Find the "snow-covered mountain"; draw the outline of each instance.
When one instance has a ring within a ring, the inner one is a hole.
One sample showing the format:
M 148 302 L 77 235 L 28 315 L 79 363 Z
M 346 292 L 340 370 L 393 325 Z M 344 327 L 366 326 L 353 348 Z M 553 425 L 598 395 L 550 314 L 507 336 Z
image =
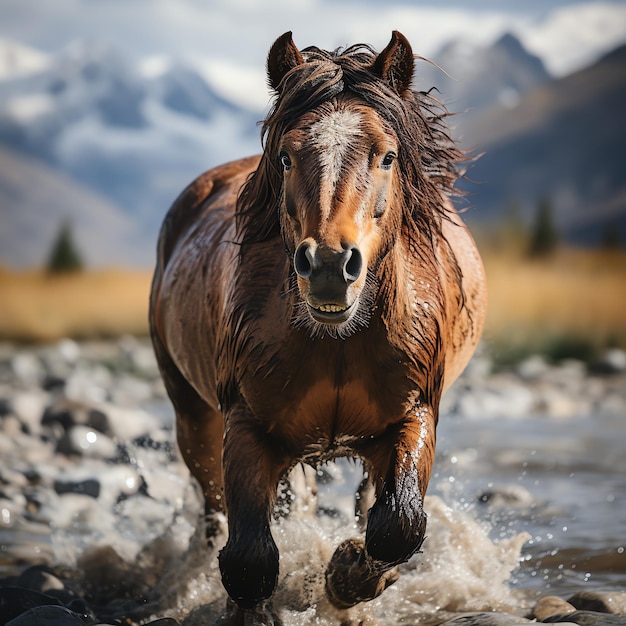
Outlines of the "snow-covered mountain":
M 547 83 L 552 80 L 540 58 L 528 52 L 514 35 L 507 33 L 490 46 L 472 44 L 462 40 L 454 40 L 445 45 L 432 60 L 435 65 L 422 64 L 417 72 L 420 86 L 427 89 L 433 86 L 437 88 L 441 99 L 452 112 L 472 111 L 498 104 L 506 106 L 515 106 L 523 96 L 539 86 Z
M 43 162 L 120 207 L 154 238 L 166 210 L 184 186 L 205 169 L 224 161 L 260 151 L 259 131 L 255 124 L 263 115 L 243 109 L 218 94 L 196 68 L 171 63 L 160 72 L 145 74 L 121 52 L 100 44 L 79 44 L 50 59 L 47 65 L 30 72 L 11 76 L 0 83 L 0 144 L 14 151 Z
M 0 246 L 0 261 L 29 265 L 41 263 L 42 234 L 37 246 L 19 245 L 18 240 L 27 236 L 23 214 L 27 209 L 29 223 L 36 223 L 40 233 L 56 232 L 60 218 L 75 216 L 79 206 L 88 215 L 98 204 L 101 217 L 126 233 L 117 243 L 128 248 L 117 253 L 111 244 L 112 264 L 118 259 L 152 258 L 159 225 L 171 202 L 195 176 L 214 165 L 259 152 L 261 110 L 251 112 L 216 89 L 204 68 L 166 59 L 137 62 L 121 51 L 100 43 L 74 44 L 58 55 L 43 55 L 22 46 L 12 46 L 10 56 L 4 55 L 0 44 L 0 147 L 8 150 L 3 157 L 6 163 L 10 153 L 13 171 L 26 167 L 19 159 L 27 158 L 29 176 L 22 176 L 25 186 L 12 185 L 9 175 L 0 178 L 2 232 L 15 234 L 10 246 Z M 527 52 L 515 37 L 507 34 L 488 47 L 457 41 L 446 45 L 434 59 L 451 77 L 427 62 L 417 63 L 416 86 L 423 91 L 437 85 L 442 99 L 452 111 L 472 111 L 452 118 L 458 136 L 471 135 L 472 146 L 479 150 L 486 145 L 492 107 L 510 111 L 506 124 L 520 121 L 521 104 L 534 93 L 554 83 L 539 58 Z M 72 191 L 67 216 L 62 215 L 64 202 L 55 198 L 55 211 L 50 210 L 45 193 L 32 194 L 28 182 L 37 187 L 36 163 L 45 166 L 46 187 L 63 196 L 70 183 L 77 183 L 80 189 Z M 61 187 L 52 187 L 50 179 L 57 170 L 65 181 Z M 494 217 L 500 197 L 489 203 L 489 214 Z M 481 180 L 489 182 L 492 171 L 481 171 Z M 545 153 L 538 134 L 536 151 Z M 535 198 L 535 189 L 525 190 L 529 198 Z M 483 128 L 483 137 L 471 131 Z M 92 262 L 103 264 L 100 256 Z

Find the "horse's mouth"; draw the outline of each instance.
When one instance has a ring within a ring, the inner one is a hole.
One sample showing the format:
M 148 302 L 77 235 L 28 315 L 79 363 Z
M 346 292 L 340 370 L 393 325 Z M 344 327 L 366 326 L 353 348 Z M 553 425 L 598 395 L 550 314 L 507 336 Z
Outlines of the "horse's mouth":
M 307 303 L 308 310 L 312 318 L 319 323 L 330 324 L 339 324 L 348 320 L 351 315 L 356 302 L 356 301 L 348 306 L 344 306 L 330 303 L 313 305 L 309 303 Z

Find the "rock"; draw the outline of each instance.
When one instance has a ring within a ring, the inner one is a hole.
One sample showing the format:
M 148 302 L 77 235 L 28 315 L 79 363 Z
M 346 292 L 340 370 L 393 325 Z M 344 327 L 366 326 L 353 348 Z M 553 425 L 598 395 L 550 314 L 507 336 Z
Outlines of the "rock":
M 533 611 L 533 616 L 540 621 L 544 621 L 548 618 L 554 615 L 566 615 L 575 612 L 576 608 L 561 598 L 554 596 L 547 596 L 540 599 L 537 603 Z
M 611 374 L 622 373 L 626 372 L 626 351 L 617 348 L 613 348 L 606 351 L 594 365 L 594 370 L 598 373 Z
M 4 626 L 85 626 L 89 623 L 80 615 L 64 607 L 58 606 L 41 606 L 29 610 L 8 622 Z
M 58 591 L 63 590 L 65 587 L 62 581 L 53 574 L 47 567 L 41 565 L 37 565 L 28 568 L 20 574 L 16 582 L 17 586 L 43 593 L 49 592 L 53 590 Z
M 100 482 L 94 479 L 89 479 L 82 481 L 70 481 L 54 480 L 54 488 L 57 494 L 61 495 L 67 493 L 73 493 L 85 495 L 95 498 L 98 498 L 100 494 Z
M 45 408 L 49 400 L 48 394 L 38 390 L 27 391 L 16 393 L 11 400 L 11 406 L 13 414 L 28 428 L 28 432 L 38 435 L 41 431 L 42 418 L 45 412 Z
M 529 508 L 534 506 L 538 503 L 529 491 L 521 485 L 514 484 L 510 484 L 485 491 L 479 495 L 478 502 L 482 504 L 487 504 L 492 507 L 525 507 Z
M 98 403 L 106 401 L 113 383 L 113 378 L 109 369 L 102 365 L 94 365 L 90 367 L 80 367 L 73 370 L 66 383 L 65 392 L 66 397 L 71 400 L 92 404 Z
M 576 624 L 580 626 L 626 626 L 626 616 L 615 615 L 590 611 L 577 611 L 566 614 L 559 614 L 553 615 L 545 619 L 543 623 L 560 623 L 564 622 Z
M 538 355 L 534 355 L 529 357 L 518 364 L 516 368 L 516 372 L 520 377 L 526 381 L 534 381 L 546 375 L 550 369 L 550 367 L 542 356 Z
M 621 614 L 626 615 L 626 592 L 608 592 L 586 591 L 579 591 L 567 601 L 577 609 L 581 610 L 592 611 L 615 614 Z
M 110 438 L 90 427 L 81 425 L 75 425 L 68 430 L 62 437 L 57 444 L 56 451 L 68 455 L 76 455 L 104 459 L 113 459 L 117 454 L 117 446 Z
M 517 625 L 521 624 L 532 623 L 530 620 L 514 615 L 503 613 L 497 613 L 477 612 L 475 613 L 468 613 L 460 615 L 442 623 L 440 626 L 456 625 L 471 626 L 494 626 Z
M 130 441 L 138 437 L 147 435 L 160 430 L 160 425 L 157 419 L 152 415 L 144 410 L 131 408 L 121 407 L 108 403 L 102 403 L 94 406 L 101 411 L 107 418 L 110 430 L 112 436 L 124 441 Z
M 60 602 L 55 598 L 37 591 L 22 588 L 12 585 L 0 587 L 0 623 L 5 624 L 32 608 L 51 605 L 55 605 L 60 606 Z M 25 625 L 29 622 L 22 622 Z
M 148 622 L 143 625 L 145 626 L 180 626 L 179 622 L 172 618 L 161 618 L 154 621 Z
M 15 353 L 11 361 L 11 365 L 13 373 L 17 380 L 19 382 L 26 386 L 37 386 L 44 375 L 44 368 L 39 358 L 34 353 L 23 351 Z

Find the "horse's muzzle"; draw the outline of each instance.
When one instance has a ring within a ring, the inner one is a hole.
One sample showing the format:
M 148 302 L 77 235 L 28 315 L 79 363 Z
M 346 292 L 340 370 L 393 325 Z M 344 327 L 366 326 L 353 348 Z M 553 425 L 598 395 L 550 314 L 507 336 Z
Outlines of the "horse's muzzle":
M 317 244 L 313 238 L 306 238 L 297 248 L 294 257 L 294 267 L 297 274 L 307 287 L 306 293 L 302 294 L 306 302 L 310 315 L 318 322 L 328 324 L 336 324 L 344 322 L 351 316 L 358 299 L 358 290 L 348 288 L 361 277 L 363 269 L 363 257 L 357 245 L 353 244 L 343 244 L 340 250 Z

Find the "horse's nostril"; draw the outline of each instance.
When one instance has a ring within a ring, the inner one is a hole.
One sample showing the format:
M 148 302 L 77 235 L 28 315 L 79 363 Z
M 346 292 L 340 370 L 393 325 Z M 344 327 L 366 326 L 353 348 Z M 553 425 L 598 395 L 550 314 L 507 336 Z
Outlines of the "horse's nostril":
M 305 240 L 298 247 L 294 256 L 294 266 L 297 273 L 301 278 L 309 279 L 313 271 L 314 259 L 314 251 L 310 242 Z
M 356 281 L 360 276 L 362 269 L 362 256 L 359 250 L 355 245 L 347 250 L 343 270 L 343 275 L 346 282 L 350 284 Z

